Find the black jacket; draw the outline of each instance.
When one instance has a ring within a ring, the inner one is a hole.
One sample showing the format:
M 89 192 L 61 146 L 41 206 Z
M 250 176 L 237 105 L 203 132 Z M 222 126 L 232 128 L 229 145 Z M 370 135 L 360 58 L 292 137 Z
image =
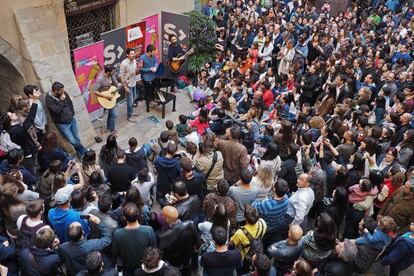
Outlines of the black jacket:
M 182 181 L 186 184 L 189 196 L 190 195 L 198 195 L 201 200 L 203 196 L 203 187 L 205 179 L 204 174 L 201 172 L 194 170 L 193 173 L 193 178 L 189 180 L 183 176 L 181 177 L 181 181 Z
M 350 96 L 349 90 L 346 84 L 345 84 L 340 88 L 339 93 L 336 98 L 336 103 L 342 103 L 345 98 L 349 98 Z
M 176 203 L 176 207 L 179 214 L 180 219 L 184 221 L 185 220 L 191 220 L 198 223 L 197 218 L 201 211 L 201 203 L 199 197 L 196 195 L 192 195 L 187 198 L 179 201 Z
M 22 275 L 39 276 L 57 275 L 57 271 L 62 262 L 57 252 L 49 249 L 44 249 L 32 247 L 23 250 L 20 254 L 19 261 L 21 268 Z
M 353 262 L 354 268 L 354 272 L 360 274 L 365 274 L 371 267 L 374 262 L 375 262 L 376 258 L 381 251 L 374 248 L 369 245 L 364 244 L 362 245 L 357 246 L 358 252 Z
M 297 184 L 296 186 L 297 180 L 297 175 L 295 170 L 296 162 L 292 159 L 288 159 L 284 161 L 283 162 L 280 170 L 278 173 L 278 177 L 279 177 L 285 180 L 289 185 L 289 191 L 294 193 L 297 189 Z
M 32 154 L 37 151 L 37 147 L 35 143 L 29 134 L 28 131 L 30 127 L 34 126 L 34 122 L 36 115 L 38 105 L 35 103 L 33 103 L 29 111 L 28 115 L 23 124 L 12 125 L 8 131 L 10 135 L 11 141 L 21 146 L 25 156 L 28 156 Z
M 341 259 L 337 257 L 329 257 L 318 270 L 318 271 L 315 276 L 345 276 L 352 275 L 353 271 L 353 262 L 346 262 Z
M 198 241 L 198 234 L 197 229 L 195 225 L 192 221 L 185 221 L 183 222 L 179 220 L 173 227 L 167 230 L 160 234 L 159 239 L 159 247 L 163 254 L 163 259 L 169 262 L 170 265 L 177 267 L 189 267 L 191 264 L 191 259 Z
M 409 126 L 408 124 L 406 125 L 401 125 L 397 126 L 396 131 L 396 144 L 400 143 L 403 139 L 404 133 L 405 133 L 409 130 Z
M 99 274 L 99 276 L 118 276 L 118 271 L 114 268 L 109 268 L 107 269 L 106 269 Z M 90 275 L 88 271 L 87 270 L 83 270 L 76 274 L 76 276 L 88 276 Z
M 147 168 L 148 168 L 147 159 L 143 148 L 141 147 L 141 148 L 136 150 L 132 152 L 128 151 L 126 154 L 126 163 L 134 169 L 137 173 L 141 170 Z
M 306 75 L 304 80 L 304 84 L 302 87 L 302 92 L 303 96 L 310 98 L 315 96 L 316 90 L 318 86 L 318 74 L 314 73 L 316 74 L 308 74 Z
M 73 119 L 74 115 L 74 111 L 73 104 L 69 96 L 66 92 L 64 92 L 66 96 L 65 100 L 63 101 L 62 101 L 48 93 L 46 97 L 46 105 L 50 113 L 52 119 L 55 124 L 69 124 Z

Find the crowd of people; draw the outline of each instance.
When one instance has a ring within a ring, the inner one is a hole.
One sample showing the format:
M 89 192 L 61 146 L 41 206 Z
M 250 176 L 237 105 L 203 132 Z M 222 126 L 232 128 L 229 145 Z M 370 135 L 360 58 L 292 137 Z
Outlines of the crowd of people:
M 414 54 L 413 49 L 414 9 L 411 1 L 388 0 L 354 1 L 348 9 L 332 16 L 328 2 L 318 11 L 310 1 L 210 0 L 201 12 L 216 22 L 216 58 L 205 65 L 193 80 L 195 110 L 178 116 L 177 121 L 168 121 L 157 139 L 139 146 L 137 138 L 131 137 L 125 149 L 118 145 L 116 132 L 110 133 L 99 153 L 86 148 L 81 143 L 72 101 L 61 83 L 55 81 L 42 104 L 40 90 L 31 84 L 24 87 L 24 96 L 15 96 L 1 119 L 0 154 L 0 218 L 0 261 L 2 273 L 10 275 L 119 275 L 196 275 L 200 272 L 204 275 L 346 275 L 372 273 L 376 275 L 397 275 L 414 263 Z M 72 156 L 59 145 L 57 130 L 75 147 L 76 155 Z M 130 118 L 133 110 L 133 97 L 128 103 Z M 57 129 L 51 127 L 46 110 Z

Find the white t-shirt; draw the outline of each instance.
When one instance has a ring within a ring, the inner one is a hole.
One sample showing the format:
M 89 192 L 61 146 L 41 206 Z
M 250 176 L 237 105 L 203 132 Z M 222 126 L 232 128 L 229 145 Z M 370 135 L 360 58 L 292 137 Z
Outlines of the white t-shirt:
M 139 191 L 144 202 L 147 203 L 150 201 L 151 190 L 155 184 L 155 179 L 151 172 L 150 174 L 149 172 L 149 181 L 148 181 L 141 183 L 139 182 L 137 178 L 136 179 L 132 181 L 132 183 Z

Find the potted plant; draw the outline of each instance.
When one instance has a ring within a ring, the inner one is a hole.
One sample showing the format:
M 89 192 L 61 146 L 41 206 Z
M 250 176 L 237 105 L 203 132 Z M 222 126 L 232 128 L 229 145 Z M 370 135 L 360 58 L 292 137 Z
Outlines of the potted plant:
M 214 21 L 203 14 L 199 11 L 194 10 L 186 13 L 189 17 L 189 36 L 190 46 L 194 48 L 195 53 L 188 58 L 187 63 L 187 70 L 189 75 L 195 76 L 201 69 L 207 61 L 211 61 L 214 59 L 215 49 L 214 47 L 216 39 L 216 34 L 215 29 L 216 25 Z

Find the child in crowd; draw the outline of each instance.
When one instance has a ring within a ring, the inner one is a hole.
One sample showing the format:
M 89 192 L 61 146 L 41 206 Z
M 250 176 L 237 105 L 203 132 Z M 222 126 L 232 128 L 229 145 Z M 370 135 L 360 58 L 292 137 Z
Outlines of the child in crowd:
M 185 137 L 187 133 L 186 132 L 186 128 L 188 127 L 187 120 L 187 116 L 186 116 L 182 114 L 180 115 L 179 116 L 179 123 L 175 125 L 175 128 L 177 132 L 179 138 L 181 138 Z
M 372 234 L 365 228 L 363 231 L 363 236 L 355 240 L 355 243 L 358 245 L 367 244 L 376 249 L 380 250 L 387 246 L 395 235 L 394 233 L 396 226 L 396 224 L 393 218 L 389 216 L 383 216 L 378 219 L 378 226 Z
M 166 123 L 167 130 L 169 133 L 169 140 L 171 140 L 178 144 L 179 140 L 178 132 L 177 131 L 174 127 L 174 123 L 170 120 L 167 120 Z
M 198 117 L 194 120 L 192 121 L 191 126 L 191 127 L 196 129 L 198 134 L 201 136 L 202 136 L 209 127 L 208 116 L 209 111 L 207 108 L 203 107 L 200 111 Z
M 215 109 L 214 108 L 215 106 L 214 101 L 212 96 L 207 96 L 205 100 L 206 102 L 205 107 L 209 110 Z
M 361 202 L 365 200 L 367 196 L 375 196 L 378 192 L 378 191 L 377 187 L 374 187 L 370 180 L 365 178 L 362 178 L 359 183 L 349 187 L 349 194 L 348 198 L 350 203 L 356 203 Z

